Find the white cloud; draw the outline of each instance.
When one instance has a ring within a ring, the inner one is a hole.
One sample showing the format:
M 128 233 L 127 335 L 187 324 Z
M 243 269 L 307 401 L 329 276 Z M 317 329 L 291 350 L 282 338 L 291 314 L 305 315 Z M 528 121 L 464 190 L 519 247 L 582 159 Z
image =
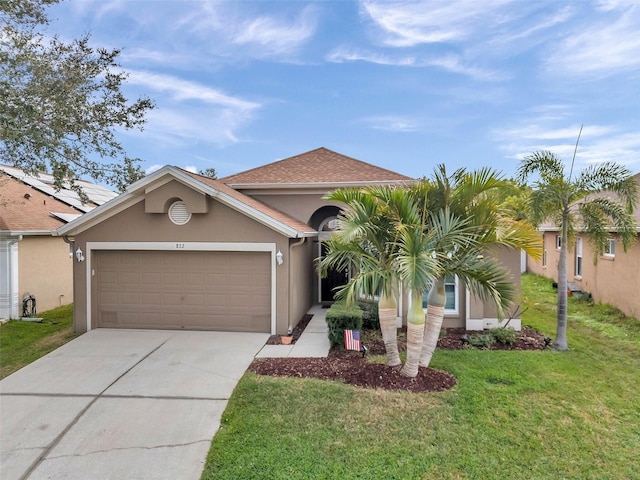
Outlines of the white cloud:
M 597 16 L 598 20 L 585 26 L 581 26 L 579 30 L 567 36 L 546 60 L 546 67 L 551 73 L 559 72 L 569 75 L 592 75 L 608 76 L 622 71 L 637 70 L 640 66 L 640 6 L 636 5 L 621 4 L 621 7 L 611 5 L 606 13 Z
M 403 2 L 373 1 L 364 1 L 361 5 L 361 10 L 364 15 L 369 18 L 381 29 L 384 34 L 382 40 L 385 45 L 397 47 L 409 47 L 421 44 L 463 41 L 468 38 L 479 28 L 483 25 L 502 21 L 502 16 L 497 14 L 496 10 L 501 8 L 506 3 L 502 1 L 494 1 L 454 2 L 446 0 L 439 1 Z
M 555 127 L 537 123 L 532 123 L 509 129 L 494 130 L 492 134 L 508 158 L 519 160 L 536 151 L 550 151 L 557 155 L 569 166 L 573 157 L 580 129 L 580 125 L 575 124 L 568 126 Z M 585 125 L 581 135 L 576 154 L 576 164 L 574 170 L 578 171 L 590 164 L 606 161 L 613 161 L 627 166 L 640 172 L 640 131 L 629 131 L 618 126 L 608 125 Z
M 459 74 L 471 77 L 477 80 L 494 80 L 504 78 L 501 74 L 476 67 L 465 65 L 463 59 L 459 56 L 454 54 L 426 59 L 420 59 L 415 56 L 400 56 L 366 51 L 358 49 L 350 49 L 342 47 L 334 50 L 325 57 L 327 61 L 335 63 L 354 62 L 361 61 L 380 65 L 410 67 L 433 67 L 444 70 L 451 73 Z
M 572 138 L 576 139 L 580 130 L 580 125 L 573 125 L 561 128 L 551 128 L 538 124 L 529 124 L 522 127 L 504 130 L 500 132 L 503 136 L 527 139 L 550 140 L 569 140 Z M 613 127 L 594 125 L 585 125 L 582 130 L 582 136 L 587 137 L 600 137 L 612 133 Z
M 129 78 L 129 84 L 157 92 L 154 96 L 158 107 L 148 113 L 144 133 L 134 132 L 125 132 L 130 136 L 144 135 L 153 139 L 158 145 L 185 146 L 200 142 L 227 145 L 239 142 L 237 131 L 247 125 L 253 120 L 255 113 L 261 106 L 257 103 L 228 95 L 214 88 L 172 76 L 141 71 L 132 71 Z
M 416 66 L 416 58 L 411 56 L 403 57 L 392 56 L 379 53 L 367 52 L 356 49 L 338 48 L 331 52 L 326 56 L 326 60 L 330 62 L 337 63 L 362 61 L 376 64 L 394 66 Z
M 145 174 L 148 175 L 157 171 L 164 167 L 166 165 L 160 164 L 153 164 L 145 169 Z
M 394 132 L 413 132 L 417 131 L 419 126 L 418 123 L 415 119 L 407 117 L 391 115 L 379 116 L 368 117 L 361 120 L 366 126 L 373 129 Z
M 505 78 L 505 75 L 499 73 L 494 71 L 490 71 L 477 67 L 465 65 L 461 57 L 460 56 L 451 54 L 430 60 L 426 62 L 429 65 L 443 69 L 449 72 L 468 76 L 478 80 L 500 80 Z
M 243 100 L 225 94 L 213 88 L 193 82 L 181 79 L 177 77 L 149 72 L 141 71 L 131 71 L 128 79 L 128 83 L 144 86 L 146 88 L 170 94 L 173 100 L 179 101 L 190 100 L 194 100 L 247 112 L 257 109 L 260 105 L 256 103 Z
M 241 45 L 250 44 L 259 46 L 272 54 L 290 53 L 309 40 L 316 31 L 317 19 L 314 7 L 308 6 L 291 22 L 287 22 L 280 18 L 269 16 L 261 16 L 255 19 L 247 20 L 236 26 L 232 36 L 234 43 Z
M 213 3 L 196 4 L 201 7 L 186 13 L 176 21 L 176 29 L 186 30 L 188 35 L 207 39 L 208 46 L 203 49 L 225 55 L 231 53 L 239 46 L 244 48 L 244 53 L 252 57 L 258 58 L 288 55 L 297 51 L 311 39 L 316 32 L 318 20 L 317 8 L 311 4 L 290 14 L 283 8 L 278 10 L 278 14 L 262 14 L 253 12 L 252 8 L 249 4 L 229 2 Z
M 159 164 L 153 164 L 145 169 L 145 175 L 149 175 L 159 170 L 165 166 L 167 165 Z M 183 169 L 192 173 L 198 173 L 198 171 L 197 167 L 193 166 L 182 166 Z

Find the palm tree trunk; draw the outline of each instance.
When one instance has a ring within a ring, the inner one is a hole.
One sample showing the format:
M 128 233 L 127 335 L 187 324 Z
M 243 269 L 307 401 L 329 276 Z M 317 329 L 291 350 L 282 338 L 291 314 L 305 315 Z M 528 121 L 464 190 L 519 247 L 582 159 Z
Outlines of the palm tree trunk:
M 397 340 L 397 327 L 396 323 L 397 311 L 397 305 L 392 293 L 390 296 L 381 293 L 379 300 L 378 309 L 381 330 L 387 357 L 387 365 L 394 367 L 401 365 L 401 361 L 399 355 Z
M 557 326 L 556 337 L 554 341 L 554 347 L 558 350 L 567 350 L 568 346 L 566 333 L 567 325 L 567 259 L 568 241 L 567 236 L 568 208 L 565 208 L 565 212 L 563 215 L 561 239 L 561 246 L 558 267 L 558 296 L 557 319 Z
M 425 315 L 422 306 L 422 291 L 412 291 L 412 302 L 407 319 L 407 355 L 405 363 L 401 371 L 402 375 L 413 378 L 417 376 L 419 366 L 419 362 L 424 336 Z
M 444 316 L 444 309 L 446 300 L 445 289 L 445 277 L 440 277 L 433 283 L 428 296 L 428 302 L 424 336 L 419 365 L 423 367 L 428 367 L 435 351 Z

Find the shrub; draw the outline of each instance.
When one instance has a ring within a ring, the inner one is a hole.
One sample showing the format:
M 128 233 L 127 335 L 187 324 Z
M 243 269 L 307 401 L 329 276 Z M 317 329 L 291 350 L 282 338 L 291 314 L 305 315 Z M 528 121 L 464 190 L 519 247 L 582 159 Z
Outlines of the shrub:
M 378 311 L 378 303 L 373 300 L 362 300 L 358 302 L 358 305 L 362 311 L 362 328 L 372 330 L 379 330 L 380 328 L 379 318 Z
M 328 335 L 331 347 L 340 347 L 344 348 L 344 330 L 361 330 L 363 322 L 363 312 L 356 304 L 348 306 L 342 303 L 336 303 L 326 311 L 326 320 L 328 327 Z
M 510 327 L 506 328 L 493 328 L 488 332 L 494 337 L 496 341 L 503 344 L 512 345 L 516 341 L 520 334 Z
M 494 336 L 490 333 L 480 333 L 478 334 L 474 334 L 469 336 L 468 340 L 471 345 L 477 348 L 485 349 L 491 346 L 495 341 Z

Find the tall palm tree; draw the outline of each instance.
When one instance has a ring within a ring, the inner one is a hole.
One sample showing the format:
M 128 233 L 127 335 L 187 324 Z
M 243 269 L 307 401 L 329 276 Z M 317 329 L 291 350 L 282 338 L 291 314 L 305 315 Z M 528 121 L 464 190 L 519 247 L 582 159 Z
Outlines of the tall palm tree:
M 504 183 L 497 172 L 489 168 L 484 168 L 470 172 L 460 168 L 449 177 L 443 164 L 435 169 L 433 180 L 423 180 L 412 189 L 412 194 L 417 198 L 426 198 L 431 210 L 428 217 L 430 230 L 439 233 L 432 255 L 439 263 L 441 273 L 432 284 L 427 299 L 427 310 L 424 336 L 419 365 L 425 367 L 429 365 L 436 346 L 443 321 L 446 301 L 445 282 L 447 276 L 457 276 L 470 291 L 484 301 L 491 301 L 496 304 L 499 318 L 501 318 L 514 299 L 513 279 L 510 274 L 495 258 L 486 255 L 489 246 L 500 245 L 525 250 L 534 256 L 540 256 L 541 249 L 539 235 L 528 223 L 514 220 L 502 215 L 498 206 L 496 191 L 503 187 Z M 452 228 L 459 229 L 450 219 L 464 219 L 464 235 L 462 239 L 451 234 Z
M 566 330 L 567 326 L 567 249 L 574 243 L 577 229 L 582 230 L 590 240 L 594 247 L 594 264 L 604 251 L 607 244 L 609 227 L 614 226 L 623 244 L 625 251 L 634 242 L 637 232 L 635 222 L 632 214 L 638 198 L 638 186 L 627 168 L 612 162 L 591 165 L 572 179 L 573 161 L 567 176 L 562 160 L 550 151 L 539 151 L 524 158 L 518 168 L 518 178 L 523 183 L 536 174 L 540 177 L 533 184 L 534 190 L 530 198 L 531 221 L 536 225 L 546 220 L 553 220 L 561 229 L 561 244 L 558 268 L 558 290 L 557 329 L 554 345 L 557 350 L 568 350 Z M 603 192 L 614 192 L 618 199 L 605 195 L 599 195 Z
M 362 189 L 340 189 L 327 195 L 327 199 L 343 203 L 346 207 L 339 216 L 339 228 L 326 243 L 328 252 L 320 261 L 319 268 L 324 275 L 329 267 L 341 269 L 353 269 L 358 273 L 336 292 L 337 298 L 355 301 L 361 295 L 372 297 L 379 295 L 378 310 L 381 329 L 389 366 L 396 367 L 401 365 L 397 342 L 396 312 L 397 312 L 398 279 L 393 262 L 393 252 L 397 235 L 396 225 L 392 219 L 396 214 L 392 213 L 393 204 L 389 205 L 388 198 L 393 196 L 394 186 Z

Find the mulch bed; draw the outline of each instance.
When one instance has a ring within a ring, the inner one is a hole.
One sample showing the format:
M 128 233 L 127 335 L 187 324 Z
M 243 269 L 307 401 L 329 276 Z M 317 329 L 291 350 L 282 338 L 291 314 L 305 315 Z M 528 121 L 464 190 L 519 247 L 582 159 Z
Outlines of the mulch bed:
M 297 325 L 293 330 L 291 335 L 293 338 L 291 344 L 295 344 L 295 343 L 300 337 L 302 333 L 314 315 L 309 314 L 305 314 L 305 316 L 299 321 Z M 281 339 L 283 337 L 280 335 L 271 335 L 265 344 L 270 345 L 279 345 L 283 343 Z
M 343 381 L 348 384 L 365 388 L 377 388 L 418 393 L 444 391 L 456 385 L 456 379 L 450 373 L 430 368 L 420 368 L 417 378 L 408 378 L 401 375 L 398 368 L 392 368 L 382 364 L 370 362 L 357 352 L 332 349 L 327 358 L 267 358 L 254 360 L 248 370 L 261 375 Z M 546 348 L 545 336 L 534 329 L 524 326 L 519 337 L 513 345 L 495 343 L 487 349 L 491 350 L 542 350 Z M 463 335 L 468 336 L 479 333 L 462 329 L 446 329 L 445 334 L 438 340 L 438 348 L 454 350 L 466 348 L 471 348 L 462 341 Z M 370 337 L 365 332 L 362 339 L 368 349 L 368 355 L 385 355 L 384 344 L 380 338 Z M 294 341 L 299 337 L 311 318 L 308 314 L 293 331 Z M 402 352 L 406 347 L 403 331 L 399 331 L 399 348 Z M 278 335 L 270 337 L 271 344 L 280 344 Z M 299 326 L 304 321 L 304 325 Z

